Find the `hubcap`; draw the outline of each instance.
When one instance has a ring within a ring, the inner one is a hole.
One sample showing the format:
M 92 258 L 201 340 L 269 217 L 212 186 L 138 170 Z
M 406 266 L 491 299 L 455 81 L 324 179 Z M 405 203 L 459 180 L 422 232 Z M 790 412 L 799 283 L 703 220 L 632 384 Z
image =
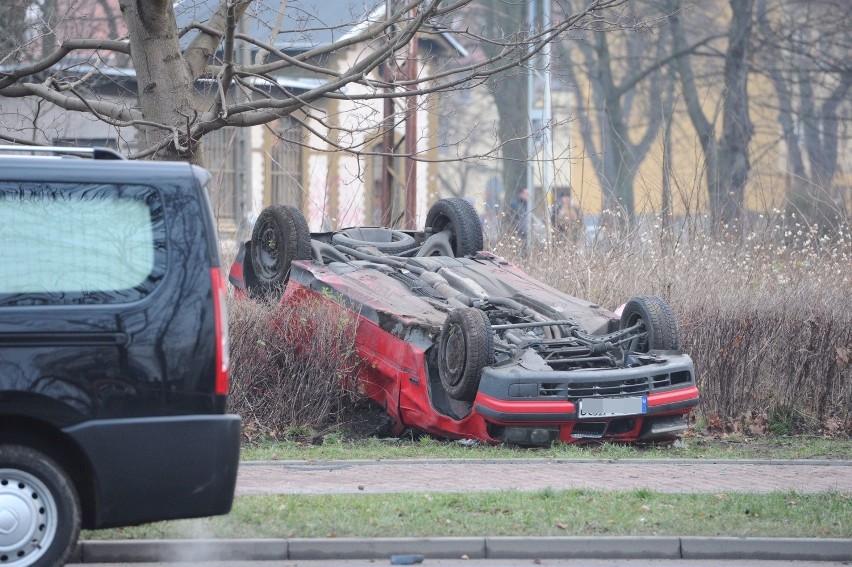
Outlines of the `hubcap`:
M 57 509 L 55 500 L 46 487 L 39 479 L 27 472 L 15 469 L 0 469 L 0 565 L 20 567 L 32 564 L 45 553 L 56 535 L 57 525 Z

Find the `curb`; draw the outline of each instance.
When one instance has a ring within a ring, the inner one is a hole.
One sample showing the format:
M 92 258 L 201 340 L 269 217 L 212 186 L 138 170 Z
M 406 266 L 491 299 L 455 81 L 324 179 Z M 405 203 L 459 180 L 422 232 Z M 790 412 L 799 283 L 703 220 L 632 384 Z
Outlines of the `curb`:
M 265 539 L 167 540 L 88 540 L 80 542 L 71 559 L 71 563 L 97 563 L 240 560 L 244 561 L 277 560 L 326 560 L 385 559 L 398 554 L 416 554 L 438 559 L 458 558 L 485 559 L 649 559 L 770 560 L 852 561 L 852 539 L 795 538 L 674 537 L 497 537 L 419 538 L 311 538 Z
M 567 464 L 578 465 L 590 464 L 595 465 L 605 464 L 642 465 L 771 465 L 796 466 L 852 466 L 852 460 L 848 459 L 716 459 L 663 459 L 609 458 L 605 459 L 585 458 L 510 458 L 485 458 L 481 459 L 459 458 L 392 459 L 320 460 L 270 460 L 240 461 L 239 467 L 270 466 L 279 466 L 283 468 L 296 468 L 302 470 L 337 470 L 349 468 L 353 466 L 407 466 L 454 464 L 505 465 Z

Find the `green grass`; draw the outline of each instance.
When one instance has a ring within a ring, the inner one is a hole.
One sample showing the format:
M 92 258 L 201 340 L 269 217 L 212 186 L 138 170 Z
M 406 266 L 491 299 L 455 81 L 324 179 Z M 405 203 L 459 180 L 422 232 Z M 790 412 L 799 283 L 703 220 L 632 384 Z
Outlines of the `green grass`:
M 644 447 L 610 444 L 579 445 L 557 444 L 550 448 L 530 449 L 503 446 L 467 445 L 425 437 L 418 440 L 387 440 L 369 439 L 358 441 L 345 441 L 336 436 L 328 436 L 321 445 L 300 443 L 295 441 L 268 441 L 243 445 L 241 460 L 329 460 L 433 458 L 502 459 L 518 458 L 603 459 L 632 459 L 636 458 L 665 459 L 852 459 L 852 439 L 832 439 L 817 437 L 771 437 L 756 439 L 735 438 L 719 439 L 704 437 L 687 438 L 675 445 L 649 446 Z
M 630 492 L 609 492 L 546 489 L 535 492 L 505 491 L 485 493 L 449 494 L 281 495 L 237 497 L 231 515 L 207 519 L 164 522 L 137 527 L 83 533 L 86 539 L 198 538 L 228 538 L 481 536 L 588 536 L 592 535 L 611 536 L 669 535 L 798 537 L 852 537 L 852 495 L 845 493 L 800 494 L 791 492 L 762 494 L 663 494 L 644 489 Z

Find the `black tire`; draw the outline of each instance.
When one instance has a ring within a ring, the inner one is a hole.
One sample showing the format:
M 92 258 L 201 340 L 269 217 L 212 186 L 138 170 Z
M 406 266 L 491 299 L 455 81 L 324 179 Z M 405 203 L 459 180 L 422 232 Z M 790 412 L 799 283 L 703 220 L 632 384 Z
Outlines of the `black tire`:
M 0 510 L 5 516 L 4 528 L 0 533 L 0 565 L 15 567 L 33 566 L 48 567 L 65 565 L 76 544 L 80 532 L 81 518 L 80 504 L 76 491 L 67 474 L 54 460 L 41 452 L 24 446 L 3 444 L 0 448 Z
M 417 244 L 413 236 L 404 232 L 388 228 L 370 227 L 348 229 L 335 233 L 332 237 L 332 243 L 356 249 L 362 246 L 371 246 L 388 255 L 399 255 L 415 248 Z
M 263 289 L 260 285 L 257 277 L 254 271 L 253 263 L 251 259 L 251 242 L 247 244 L 248 250 L 247 248 L 248 253 L 243 260 L 243 282 L 247 292 L 250 297 L 257 300 L 262 300 L 267 297 Z
M 426 229 L 434 234 L 449 228 L 452 234 L 451 244 L 456 257 L 461 257 L 475 254 L 484 248 L 482 226 L 478 215 L 473 205 L 461 198 L 455 197 L 438 200 L 429 210 L 426 220 Z
M 637 352 L 647 352 L 651 350 L 680 350 L 679 339 L 677 324 L 674 314 L 665 300 L 657 296 L 640 296 L 629 299 L 622 313 L 620 324 L 621 329 L 628 328 L 639 322 L 643 322 L 647 333 L 644 338 L 640 339 Z
M 264 209 L 259 216 L 252 233 L 250 257 L 256 284 L 256 292 L 251 295 L 257 298 L 268 297 L 273 293 L 280 293 L 288 281 L 292 260 L 307 260 L 311 258 L 310 234 L 305 218 L 296 207 L 275 205 Z
M 474 308 L 462 308 L 451 311 L 444 323 L 439 339 L 439 375 L 445 391 L 452 397 L 458 400 L 472 402 L 477 393 L 483 369 L 494 363 L 493 333 L 488 317 L 484 312 Z

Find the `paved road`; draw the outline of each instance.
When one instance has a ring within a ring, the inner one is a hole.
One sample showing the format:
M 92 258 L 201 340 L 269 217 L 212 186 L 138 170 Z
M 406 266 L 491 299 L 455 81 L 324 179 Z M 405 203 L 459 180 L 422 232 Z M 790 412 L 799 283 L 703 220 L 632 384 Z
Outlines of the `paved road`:
M 420 563 L 423 567 L 531 567 L 535 566 L 554 567 L 576 567 L 580 564 L 584 567 L 683 567 L 684 560 L 555 560 L 491 560 L 485 559 L 479 560 L 427 559 Z M 391 564 L 388 559 L 373 560 L 333 561 L 232 561 L 203 563 L 204 567 L 374 567 Z M 849 562 L 805 561 L 788 562 L 784 561 L 738 560 L 735 565 L 742 567 L 833 567 L 849 566 Z M 732 564 L 730 560 L 689 560 L 688 567 L 728 567 Z M 150 567 L 151 563 L 100 563 L 87 565 L 87 567 Z M 157 567 L 198 567 L 199 563 L 191 562 L 159 563 Z
M 241 463 L 237 483 L 237 494 L 326 494 L 492 490 L 514 489 L 533 490 L 549 487 L 556 489 L 631 490 L 643 488 L 664 492 L 758 492 L 795 490 L 801 492 L 835 491 L 852 494 L 852 461 L 804 461 L 560 460 L 528 459 L 508 460 L 291 461 Z M 797 567 L 841 565 L 833 560 L 852 560 L 852 540 L 770 540 L 731 538 L 667 538 L 667 545 L 644 537 L 612 542 L 600 537 L 581 544 L 569 538 L 521 539 L 517 541 L 464 542 L 464 538 L 440 538 L 413 548 L 430 557 L 423 563 L 437 567 L 500 567 L 538 565 L 580 565 L 616 567 L 675 567 L 689 558 L 690 567 L 714 567 L 732 564 L 767 567 L 791 564 L 780 561 L 741 561 L 745 559 L 798 559 Z M 343 561 L 292 559 L 266 563 L 238 561 L 206 564 L 221 567 L 257 567 L 274 564 L 284 567 L 358 567 L 390 563 L 389 557 L 403 547 L 412 554 L 411 543 L 373 539 L 354 541 L 328 540 L 287 540 L 287 551 L 276 551 L 275 557 L 344 557 L 339 550 L 372 549 L 375 559 Z M 126 559 L 154 561 L 179 557 L 186 560 L 194 554 L 184 542 L 86 542 L 81 556 L 85 563 Z M 282 544 L 275 539 L 247 542 L 199 542 L 211 558 L 232 557 L 246 559 L 268 547 Z M 498 559 L 502 557 L 573 557 L 571 553 L 553 549 L 576 548 L 579 544 L 587 556 L 601 559 Z M 669 560 L 645 560 L 603 559 L 610 556 L 621 557 L 626 545 L 640 557 L 681 557 Z M 494 551 L 494 559 L 476 559 L 484 554 L 458 551 L 449 554 L 447 546 L 463 546 Z M 616 548 L 594 554 L 588 553 L 589 546 Z M 228 554 L 206 548 L 210 545 L 224 545 Z M 240 544 L 248 545 L 250 552 L 237 552 Z M 437 559 L 466 555 L 474 559 Z M 112 567 L 133 565 L 129 563 L 111 563 Z M 648 545 L 654 552 L 642 552 Z M 136 549 L 131 554 L 126 545 Z M 435 546 L 445 553 L 435 553 Z M 345 557 L 363 555 L 348 553 Z
M 243 462 L 240 466 L 237 483 L 237 494 L 320 494 L 412 492 L 436 492 L 509 489 L 536 490 L 548 487 L 556 489 L 630 490 L 643 488 L 668 493 L 688 493 L 796 491 L 806 493 L 826 491 L 852 492 L 852 461 L 779 461 L 593 460 L 556 460 L 522 459 L 518 460 L 428 460 Z

